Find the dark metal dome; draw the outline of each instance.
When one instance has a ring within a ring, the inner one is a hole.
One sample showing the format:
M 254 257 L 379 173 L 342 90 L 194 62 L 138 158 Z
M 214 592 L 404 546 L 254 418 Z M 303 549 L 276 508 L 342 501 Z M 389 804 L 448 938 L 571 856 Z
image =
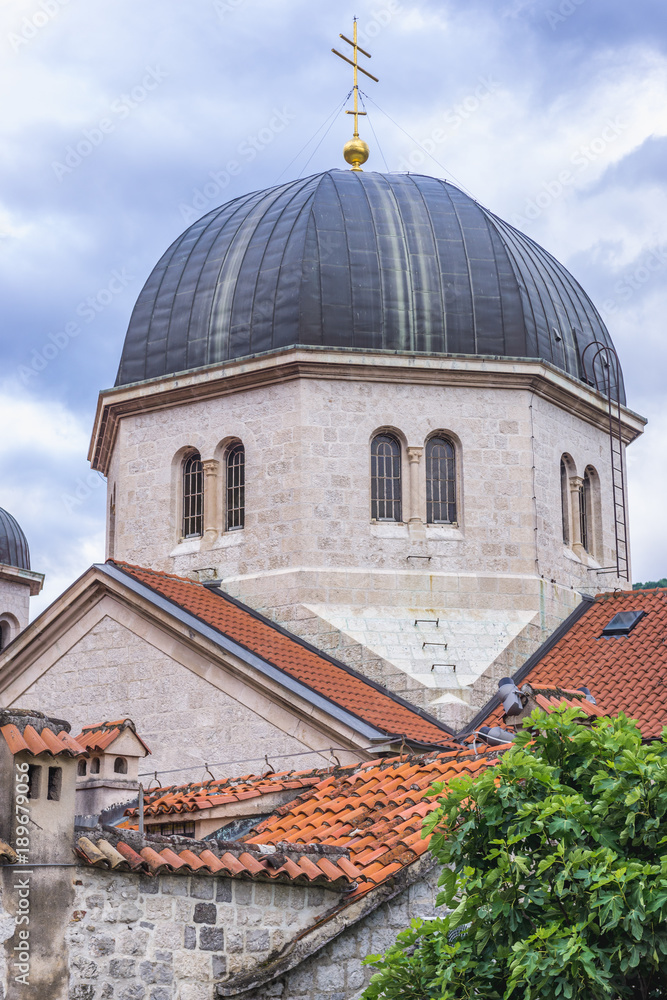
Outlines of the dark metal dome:
M 30 571 L 30 557 L 28 544 L 24 533 L 15 518 L 4 509 L 0 508 L 0 563 Z
M 319 347 L 544 359 L 576 378 L 583 379 L 582 354 L 593 340 L 611 346 L 608 331 L 591 301 L 569 272 L 541 247 L 446 181 L 426 176 L 332 170 L 233 200 L 195 223 L 170 247 L 152 272 L 137 301 L 127 333 L 116 384 L 123 385 L 296 345 Z

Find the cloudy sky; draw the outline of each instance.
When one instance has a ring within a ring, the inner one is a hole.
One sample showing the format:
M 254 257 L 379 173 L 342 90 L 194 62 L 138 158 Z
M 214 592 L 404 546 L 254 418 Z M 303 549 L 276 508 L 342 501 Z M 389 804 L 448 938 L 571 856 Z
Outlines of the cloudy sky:
M 667 7 L 659 0 L 355 0 L 355 4 L 298 0 L 4 0 L 0 12 L 2 102 L 0 159 L 0 504 L 18 516 L 30 540 L 34 568 L 47 574 L 47 586 L 32 610 L 38 611 L 92 562 L 103 558 L 104 482 L 87 464 L 86 455 L 98 389 L 113 384 L 131 307 L 156 260 L 189 222 L 236 195 L 341 164 L 340 150 L 349 133 L 349 119 L 337 112 L 350 88 L 347 68 L 329 52 L 340 31 L 350 35 L 352 15 L 359 16 L 360 42 L 373 53 L 372 69 L 381 84 L 367 84 L 373 170 L 414 170 L 448 178 L 536 239 L 565 263 L 598 303 L 622 358 L 630 407 L 650 418 L 647 432 L 629 451 L 634 579 L 643 580 L 667 576 L 667 521 L 663 512 L 667 481 L 667 340 L 663 332 L 667 310 Z

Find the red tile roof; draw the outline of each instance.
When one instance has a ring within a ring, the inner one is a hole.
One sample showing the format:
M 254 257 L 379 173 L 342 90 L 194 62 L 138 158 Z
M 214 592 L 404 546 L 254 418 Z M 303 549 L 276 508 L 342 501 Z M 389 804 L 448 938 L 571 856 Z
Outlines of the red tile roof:
M 273 773 L 265 775 L 249 775 L 237 778 L 215 780 L 154 789 L 145 793 L 145 802 L 144 816 L 151 817 L 194 812 L 234 802 L 257 798 L 268 794 L 292 790 L 299 791 L 317 784 L 322 778 L 322 769 L 308 771 Z M 136 816 L 138 812 L 137 807 L 127 811 L 127 815 Z
M 469 750 L 455 754 L 438 753 L 427 756 L 390 758 L 378 763 L 373 761 L 339 769 L 323 777 L 317 785 L 303 793 L 294 801 L 279 808 L 243 839 L 246 844 L 273 844 L 279 842 L 331 845 L 348 849 L 352 863 L 358 871 L 357 887 L 346 900 L 353 900 L 390 878 L 425 853 L 430 838 L 422 839 L 423 818 L 437 805 L 437 800 L 426 796 L 427 789 L 436 781 L 446 782 L 465 773 L 474 774 L 494 763 L 496 754 L 478 755 Z
M 48 728 L 43 728 L 40 733 L 31 725 L 26 725 L 23 733 L 14 723 L 1 726 L 0 730 L 12 754 L 26 752 L 34 756 L 45 754 L 53 757 L 62 755 L 71 757 L 88 754 L 86 748 L 82 746 L 64 729 L 55 734 Z
M 320 653 L 238 603 L 191 580 L 119 562 L 109 561 L 114 566 L 281 670 L 356 716 L 390 735 L 404 736 L 410 740 L 456 748 L 461 746 L 435 719 L 431 721 L 409 706 L 340 663 Z
M 115 847 L 106 839 L 99 839 L 96 846 L 87 836 L 77 840 L 76 851 L 79 857 L 88 864 L 98 867 L 156 875 L 163 873 L 219 875 L 256 881 L 281 882 L 320 886 L 345 892 L 355 887 L 361 873 L 342 853 L 333 852 L 329 857 L 313 848 L 299 848 L 291 844 L 275 844 L 275 849 L 263 850 L 253 845 L 233 844 L 222 850 L 212 841 L 210 849 L 201 850 L 197 853 L 186 848 L 177 852 L 159 841 L 143 846 L 138 852 L 120 839 Z
M 557 708 L 563 707 L 568 708 L 575 707 L 581 709 L 590 717 L 600 717 L 610 714 L 603 707 L 588 700 L 583 692 L 555 687 L 535 686 L 531 685 L 534 699 L 538 706 L 545 711 L 550 712 Z
M 135 725 L 131 719 L 121 719 L 84 727 L 81 733 L 75 737 L 78 743 L 92 751 L 104 751 L 119 737 L 124 730 L 130 729 L 148 755 L 151 753 L 149 747 L 137 733 Z
M 535 688 L 551 687 L 575 689 L 586 685 L 596 698 L 601 714 L 612 715 L 622 712 L 637 721 L 645 737 L 659 736 L 667 721 L 667 588 L 617 592 L 598 595 L 590 606 L 565 634 L 518 682 L 528 681 Z M 602 638 L 602 630 L 618 612 L 645 611 L 644 615 L 627 635 Z M 489 714 L 487 725 L 495 725 L 502 716 L 502 708 L 496 708 Z

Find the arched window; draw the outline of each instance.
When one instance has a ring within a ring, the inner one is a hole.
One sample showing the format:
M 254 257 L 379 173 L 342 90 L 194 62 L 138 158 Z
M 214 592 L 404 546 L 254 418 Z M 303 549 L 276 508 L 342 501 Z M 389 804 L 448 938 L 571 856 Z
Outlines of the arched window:
M 126 774 L 128 769 L 127 760 L 122 757 L 117 757 L 114 762 L 114 772 L 121 774 Z
M 91 773 L 96 774 L 100 773 L 100 760 L 98 757 L 94 757 L 91 762 L 91 766 L 90 769 Z
M 561 508 L 562 522 L 562 535 L 564 545 L 569 546 L 571 542 L 570 533 L 570 520 L 569 516 L 570 498 L 569 473 L 565 460 L 561 457 L 560 466 Z
M 226 530 L 234 530 L 243 528 L 245 519 L 245 452 L 243 444 L 237 442 L 228 449 L 226 460 Z
M 0 652 L 8 645 L 11 640 L 11 628 L 9 622 L 5 621 L 0 621 Z
M 382 433 L 375 436 L 371 445 L 371 518 L 378 521 L 401 521 L 401 454 L 399 442 L 392 434 Z
M 443 437 L 437 436 L 428 440 L 426 446 L 426 479 L 427 523 L 440 524 L 457 523 L 455 450 L 452 442 Z
M 86 776 L 87 772 L 87 764 L 85 759 L 79 759 L 77 767 L 77 776 Z
M 183 462 L 183 505 L 182 534 L 184 538 L 200 537 L 203 533 L 203 470 L 200 454 L 196 452 L 191 454 Z

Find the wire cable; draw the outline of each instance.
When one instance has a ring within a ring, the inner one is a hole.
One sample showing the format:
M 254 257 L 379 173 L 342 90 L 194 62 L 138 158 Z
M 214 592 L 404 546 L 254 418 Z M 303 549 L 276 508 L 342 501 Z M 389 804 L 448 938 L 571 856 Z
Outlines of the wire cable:
M 366 112 L 367 120 L 371 130 L 384 164 L 387 173 L 390 172 L 388 164 L 381 145 L 376 133 L 370 114 L 367 112 L 366 105 L 363 99 L 363 95 L 360 93 L 362 106 Z
M 412 136 L 368 95 L 364 93 L 365 97 L 374 104 L 377 109 L 389 119 L 395 127 L 405 134 L 412 142 L 426 153 L 451 179 L 455 181 L 458 186 L 469 194 L 474 201 L 478 201 L 471 191 L 449 170 L 436 158 L 417 140 Z
M 336 116 L 341 107 L 346 103 L 350 95 L 351 91 L 346 96 L 345 100 L 339 105 L 331 119 L 329 126 L 316 146 L 300 172 L 297 179 L 299 179 L 308 166 L 314 156 L 331 130 L 336 119 Z
M 355 753 L 358 756 L 363 759 L 363 755 L 358 751 L 352 748 L 332 747 L 328 747 L 318 751 L 309 751 L 294 753 L 289 753 L 278 755 L 272 754 L 272 759 L 279 760 L 277 759 L 290 758 L 311 755 L 320 755 L 324 757 L 331 754 L 332 750 Z M 174 769 L 170 769 L 140 773 L 137 777 L 152 777 L 156 774 L 167 774 L 188 771 L 204 766 L 202 763 Z M 253 758 L 249 758 L 231 761 L 217 762 L 207 765 L 210 767 L 224 767 L 260 761 L 264 761 L 264 756 L 260 756 Z M 222 781 L 228 779 L 222 778 L 217 780 Z
M 301 155 L 322 129 L 326 126 L 330 119 L 334 119 L 351 95 L 352 91 L 350 90 L 342 101 L 336 105 L 335 109 L 327 116 L 322 124 L 306 142 L 283 170 L 276 180 L 277 185 L 283 176 Z

